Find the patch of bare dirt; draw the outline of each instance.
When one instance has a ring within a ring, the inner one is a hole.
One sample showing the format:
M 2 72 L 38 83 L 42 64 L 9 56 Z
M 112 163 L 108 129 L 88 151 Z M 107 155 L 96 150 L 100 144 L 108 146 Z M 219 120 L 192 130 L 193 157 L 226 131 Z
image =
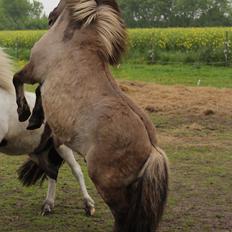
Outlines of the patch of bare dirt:
M 209 116 L 214 115 L 223 116 L 227 115 L 232 116 L 232 89 L 223 89 L 204 87 L 197 87 L 175 86 L 166 86 L 148 83 L 142 83 L 123 81 L 119 83 L 121 88 L 125 93 L 129 95 L 141 106 L 149 112 L 161 112 L 170 115 L 175 114 L 197 116 Z

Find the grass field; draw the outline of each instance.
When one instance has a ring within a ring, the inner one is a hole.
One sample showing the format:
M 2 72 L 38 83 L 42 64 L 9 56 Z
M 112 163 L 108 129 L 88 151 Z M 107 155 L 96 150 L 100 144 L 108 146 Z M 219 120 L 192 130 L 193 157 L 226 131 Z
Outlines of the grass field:
M 232 216 L 231 207 L 232 201 L 231 197 L 232 193 L 232 146 L 231 141 L 232 131 L 231 127 L 226 132 L 221 125 L 219 130 L 211 131 L 209 129 L 198 131 L 184 129 L 180 117 L 178 122 L 173 118 L 169 118 L 168 115 L 162 116 L 151 115 L 155 124 L 160 125 L 158 129 L 161 145 L 166 151 L 170 160 L 171 168 L 171 184 L 168 205 L 163 222 L 161 227 L 161 231 L 171 232 L 176 231 L 205 231 L 214 232 L 231 231 Z M 27 189 L 21 187 L 16 178 L 15 170 L 21 162 L 22 163 L 23 158 L 12 158 L 1 156 L 0 161 L 1 164 L 0 169 L 1 176 L 0 181 L 0 205 L 1 209 L 0 214 L 0 227 L 2 232 L 11 231 L 25 232 L 26 231 L 45 231 L 59 232 L 68 231 L 95 232 L 93 231 L 106 232 L 111 231 L 112 219 L 109 211 L 97 194 L 95 189 L 92 184 L 88 181 L 88 189 L 95 200 L 97 208 L 96 215 L 92 218 L 85 217 L 82 207 L 82 199 L 79 188 L 77 184 L 66 165 L 61 170 L 58 187 L 57 202 L 54 214 L 47 217 L 41 217 L 39 214 L 42 201 L 45 195 L 45 184 L 43 188 L 35 187 Z
M 232 88 L 232 71 L 231 67 L 224 67 L 193 65 L 148 65 L 124 64 L 117 68 L 113 69 L 114 76 L 122 80 L 127 80 L 149 82 L 153 82 L 158 84 L 171 85 L 177 85 L 198 86 L 196 85 L 224 88 Z
M 114 75 L 120 83 L 121 89 L 146 110 L 157 129 L 159 144 L 167 153 L 170 163 L 170 188 L 167 206 L 160 228 L 160 232 L 232 232 L 232 71 L 231 67 L 225 67 L 200 65 L 197 63 L 213 63 L 223 65 L 225 61 L 225 32 L 229 31 L 229 40 L 232 41 L 231 28 L 203 28 L 175 29 L 129 30 L 130 37 L 129 48 L 126 63 L 112 69 Z M 66 164 L 61 168 L 57 189 L 57 196 L 55 210 L 51 215 L 44 217 L 40 216 L 40 209 L 46 194 L 47 182 L 42 186 L 23 188 L 17 179 L 16 169 L 25 161 L 26 157 L 11 157 L 0 154 L 0 232 L 45 232 L 110 232 L 113 224 L 111 213 L 98 194 L 94 186 L 88 177 L 86 167 L 82 158 L 78 157 L 84 172 L 89 193 L 96 202 L 96 214 L 91 218 L 84 215 L 82 197 L 79 186 Z M 16 68 L 17 70 L 24 66 L 29 56 L 31 47 L 45 31 L 28 31 L 8 32 L 2 31 L 0 34 L 1 46 L 6 47 L 9 54 L 23 61 L 17 61 Z M 151 62 L 164 63 L 196 63 L 193 65 L 174 64 L 160 65 L 146 65 Z M 33 91 L 35 86 L 27 86 L 27 90 Z M 231 47 L 230 49 L 229 63 L 231 64 Z
M 223 88 L 232 88 L 232 68 L 230 67 L 209 66 L 205 65 L 186 65 L 182 64 L 170 65 L 154 65 L 136 64 L 126 63 L 116 67 L 112 68 L 113 76 L 119 80 L 124 80 L 139 81 L 167 85 L 175 85 L 198 86 L 203 86 Z M 22 68 L 26 63 L 26 61 L 17 61 L 16 70 Z M 33 87 L 29 86 L 29 90 L 33 90 Z
M 195 88 L 183 86 L 165 86 L 155 85 L 150 81 L 167 84 L 172 80 L 179 84 L 193 85 L 201 77 L 197 75 L 197 71 L 188 73 L 186 67 L 186 74 L 190 75 L 189 79 L 180 71 L 180 67 L 175 67 L 172 74 L 170 66 L 158 67 L 157 76 L 164 76 L 162 80 L 148 74 L 154 72 L 155 67 L 149 65 L 149 69 L 139 71 L 126 64 L 114 73 L 122 79 L 132 79 L 149 81 L 149 85 L 142 82 L 120 81 L 121 88 L 134 99 L 138 104 L 144 108 L 148 105 L 155 106 L 155 111 L 149 115 L 156 126 L 160 145 L 166 152 L 169 158 L 171 171 L 169 199 L 163 220 L 160 228 L 160 232 L 228 232 L 232 231 L 232 147 L 232 122 L 231 118 L 232 112 L 232 89 L 205 88 Z M 110 212 L 97 193 L 91 181 L 87 179 L 88 190 L 96 202 L 96 215 L 91 218 L 86 217 L 82 208 L 82 199 L 79 187 L 66 164 L 61 170 L 57 193 L 56 207 L 54 213 L 46 218 L 39 215 L 41 204 L 45 197 L 46 185 L 29 188 L 23 188 L 16 179 L 16 170 L 25 158 L 0 156 L 0 209 L 0 232 L 12 231 L 23 232 L 32 231 L 37 232 L 41 231 L 60 232 L 66 231 L 73 232 L 106 232 L 111 231 L 112 219 Z M 205 67 L 199 71 L 203 77 L 205 73 L 211 72 L 212 78 L 206 77 L 207 85 L 220 87 L 231 86 L 231 81 L 229 77 L 229 70 L 225 69 L 218 70 Z M 183 77 L 178 83 L 177 73 Z M 86 167 L 81 160 L 84 172 L 86 175 Z M 187 82 L 191 77 L 195 76 L 196 80 Z M 224 73 L 224 78 L 220 77 L 220 73 Z M 169 79 L 168 73 L 173 77 Z M 210 114 L 204 113 L 211 110 Z
M 232 226 L 232 139 L 232 88 L 232 68 L 210 66 L 188 65 L 141 65 L 127 63 L 113 69 L 114 76 L 118 79 L 123 90 L 135 100 L 141 107 L 153 109 L 149 114 L 153 122 L 156 126 L 160 145 L 166 152 L 169 158 L 171 171 L 169 199 L 163 220 L 159 232 L 232 232 Z M 51 232 L 75 231 L 86 232 L 106 232 L 111 231 L 112 223 L 112 216 L 96 191 L 94 186 L 88 178 L 86 167 L 81 158 L 78 159 L 82 165 L 86 178 L 89 192 L 96 202 L 96 213 L 92 218 L 86 217 L 84 213 L 81 192 L 77 183 L 66 164 L 61 170 L 58 184 L 56 205 L 54 213 L 47 217 L 40 216 L 40 208 L 46 194 L 46 183 L 41 187 L 23 188 L 17 180 L 16 169 L 24 161 L 26 157 L 9 157 L 0 155 L 0 232 L 12 231 L 23 232 L 31 231 L 38 232 L 45 230 Z M 16 64 L 16 69 L 20 68 L 27 62 L 21 61 Z M 35 88 L 28 85 L 27 90 L 32 90 Z

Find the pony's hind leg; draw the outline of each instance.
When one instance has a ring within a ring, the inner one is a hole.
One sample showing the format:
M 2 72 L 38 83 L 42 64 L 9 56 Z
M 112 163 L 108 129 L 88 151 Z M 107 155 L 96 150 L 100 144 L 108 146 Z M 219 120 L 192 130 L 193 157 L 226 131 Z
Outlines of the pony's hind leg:
M 29 124 L 27 128 L 28 130 L 32 130 L 40 128 L 44 121 L 44 113 L 42 105 L 41 90 L 41 85 L 39 85 L 36 90 L 35 92 L 36 94 L 36 100 L 35 105 L 33 110 L 32 115 L 29 120 Z
M 72 150 L 67 147 L 63 145 L 57 149 L 57 150 L 59 154 L 67 163 L 70 167 L 73 173 L 73 174 L 79 182 L 80 183 L 80 187 L 84 197 L 84 205 L 86 213 L 88 216 L 92 216 L 94 214 L 95 210 L 95 204 L 93 200 L 88 193 L 87 189 L 86 188 L 84 177 L 80 166 L 76 160 L 72 151 Z
M 24 121 L 25 121 L 30 117 L 31 113 L 30 109 L 25 97 L 24 90 L 24 83 L 33 84 L 37 83 L 33 80 L 32 76 L 33 66 L 29 63 L 20 71 L 15 74 L 13 78 L 13 83 L 15 88 L 16 94 L 16 100 L 18 107 L 17 111 L 18 113 L 19 121 L 23 122 Z
M 152 148 L 152 152 L 147 159 L 147 155 L 142 156 L 139 160 L 139 153 L 134 153 L 137 155 L 132 155 L 133 163 L 136 159 L 139 161 L 137 164 L 128 162 L 128 157 L 131 153 L 115 153 L 115 151 L 107 147 L 106 150 L 102 144 L 98 144 L 97 148 L 93 146 L 92 150 L 89 151 L 86 157 L 89 175 L 103 199 L 110 208 L 115 220 L 114 228 L 114 232 L 154 232 L 157 228 L 163 212 L 164 207 L 166 202 L 168 185 L 168 166 L 165 154 L 158 148 Z
M 127 230 L 126 225 L 126 221 L 128 210 L 130 206 L 128 201 L 127 188 L 123 182 L 124 178 L 122 178 L 122 172 L 115 172 L 114 168 L 118 164 L 112 165 L 113 164 L 108 165 L 109 158 L 106 159 L 100 155 L 105 152 L 101 150 L 97 152 L 93 149 L 87 154 L 86 158 L 88 170 L 89 175 L 96 187 L 98 192 L 109 207 L 115 219 L 114 223 L 114 227 L 113 232 L 133 232 Z
M 47 176 L 48 180 L 48 189 L 46 198 L 42 206 L 41 212 L 42 216 L 43 216 L 47 215 L 51 213 L 54 207 L 56 192 L 56 180 L 54 179 L 52 179 L 48 177 Z

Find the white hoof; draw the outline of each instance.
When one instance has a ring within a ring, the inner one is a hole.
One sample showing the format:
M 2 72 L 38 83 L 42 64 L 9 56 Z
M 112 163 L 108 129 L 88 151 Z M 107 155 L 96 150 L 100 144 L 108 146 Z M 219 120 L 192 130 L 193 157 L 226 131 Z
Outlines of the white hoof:
M 91 197 L 84 199 L 84 208 L 87 216 L 93 216 L 95 212 L 95 203 Z

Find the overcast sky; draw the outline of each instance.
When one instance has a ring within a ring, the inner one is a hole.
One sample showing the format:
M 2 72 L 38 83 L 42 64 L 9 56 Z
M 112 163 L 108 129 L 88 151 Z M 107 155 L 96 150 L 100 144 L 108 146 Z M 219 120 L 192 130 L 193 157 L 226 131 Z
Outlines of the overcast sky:
M 56 7 L 59 2 L 59 0 L 38 0 L 43 3 L 46 14 L 48 14 Z

